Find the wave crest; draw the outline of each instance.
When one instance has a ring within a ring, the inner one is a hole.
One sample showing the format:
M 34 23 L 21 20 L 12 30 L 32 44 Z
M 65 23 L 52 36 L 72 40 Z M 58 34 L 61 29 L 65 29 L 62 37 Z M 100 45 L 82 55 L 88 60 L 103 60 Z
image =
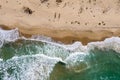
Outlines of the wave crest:
M 13 42 L 19 38 L 19 33 L 17 27 L 16 29 L 10 30 L 4 30 L 0 29 L 0 47 L 2 47 L 4 43 L 5 42 L 9 42 L 13 41 Z

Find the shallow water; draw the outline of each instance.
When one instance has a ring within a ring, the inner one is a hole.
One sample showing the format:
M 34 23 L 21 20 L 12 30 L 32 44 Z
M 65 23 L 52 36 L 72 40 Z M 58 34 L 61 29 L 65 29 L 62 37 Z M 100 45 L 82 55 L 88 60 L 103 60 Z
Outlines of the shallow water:
M 15 30 L 9 31 L 5 31 L 3 30 L 0 34 L 0 61 L 0 80 L 120 80 L 120 38 L 116 37 L 111 38 L 104 40 L 106 41 L 90 43 L 88 45 L 84 46 L 79 42 L 77 42 L 71 45 L 66 45 L 54 42 L 49 41 L 44 38 L 44 39 L 39 38 L 39 37 L 35 39 L 32 38 L 28 39 L 20 37 L 18 33 L 15 28 Z M 7 33 L 12 33 L 10 34 L 6 36 Z
M 120 55 L 114 51 L 110 50 L 111 51 L 105 51 L 97 50 L 97 49 L 95 50 L 90 52 L 89 55 L 88 54 L 85 58 L 85 60 L 79 62 L 78 60 L 75 65 L 73 66 L 75 67 L 70 68 L 66 68 L 66 65 L 57 64 L 54 68 L 53 72 L 51 73 L 50 80 L 120 80 Z

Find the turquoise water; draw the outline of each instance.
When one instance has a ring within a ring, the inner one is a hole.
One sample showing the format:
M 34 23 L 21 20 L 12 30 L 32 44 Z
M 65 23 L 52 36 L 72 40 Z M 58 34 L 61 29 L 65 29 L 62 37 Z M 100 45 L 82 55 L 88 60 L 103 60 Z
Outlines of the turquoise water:
M 89 43 L 88 45 L 84 46 L 79 42 L 75 42 L 75 43 L 70 45 L 66 45 L 54 42 L 48 41 L 49 39 L 45 37 L 36 36 L 32 38 L 28 39 L 20 37 L 18 32 L 17 29 L 7 31 L 3 30 L 0 29 L 0 80 L 120 80 L 120 39 L 119 37 L 115 37 L 109 38 L 101 42 L 99 42 Z
M 50 78 L 52 79 L 50 80 L 120 80 L 120 55 L 114 51 L 110 50 L 111 51 L 105 51 L 97 50 L 97 49 L 95 50 L 90 52 L 90 53 L 87 57 L 86 55 L 86 60 L 81 63 L 86 63 L 87 61 L 88 65 L 89 66 L 85 66 L 84 69 L 84 70 L 78 72 L 74 70 L 68 69 L 64 66 L 66 65 L 62 65 L 58 64 L 54 67 L 53 73 L 52 71 Z M 80 68 L 81 70 L 81 65 L 77 66 L 78 71 Z
M 71 51 L 59 46 L 52 44 L 44 42 L 32 40 L 27 40 L 21 39 L 14 42 L 12 42 L 4 43 L 4 44 L 0 49 L 0 58 L 2 59 L 0 62 L 0 80 L 120 80 L 120 54 L 118 53 L 114 50 L 110 49 L 106 49 L 102 50 L 98 48 L 95 48 L 88 51 L 82 52 L 78 50 L 79 51 Z

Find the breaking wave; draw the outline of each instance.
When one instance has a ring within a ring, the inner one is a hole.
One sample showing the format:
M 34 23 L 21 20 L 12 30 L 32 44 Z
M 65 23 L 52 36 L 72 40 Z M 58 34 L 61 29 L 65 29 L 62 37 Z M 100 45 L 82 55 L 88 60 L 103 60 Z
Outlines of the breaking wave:
M 30 38 L 21 37 L 19 34 L 18 29 L 8 30 L 4 30 L 0 29 L 0 80 L 120 80 L 120 54 L 120 38 L 116 37 L 108 38 L 103 41 L 97 42 L 93 42 L 89 43 L 85 46 L 82 45 L 81 42 L 76 42 L 70 45 L 66 45 L 61 43 L 54 42 L 50 37 L 41 36 L 39 35 L 35 35 Z

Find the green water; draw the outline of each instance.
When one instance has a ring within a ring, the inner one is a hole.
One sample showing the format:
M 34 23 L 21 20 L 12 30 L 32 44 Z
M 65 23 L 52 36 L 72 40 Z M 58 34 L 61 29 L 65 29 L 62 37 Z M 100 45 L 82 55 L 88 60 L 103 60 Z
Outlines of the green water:
M 1 52 L 0 57 L 1 58 L 5 60 L 9 59 L 15 56 L 29 55 L 32 54 L 37 54 L 37 50 L 36 46 L 42 47 L 45 45 L 41 42 L 40 42 L 35 41 L 37 42 L 33 41 L 26 40 L 28 41 L 24 40 L 19 40 L 15 42 L 10 42 L 3 45 L 3 46 L 0 50 L 0 54 Z
M 25 40 L 20 39 L 20 40 L 15 41 L 17 42 L 11 42 L 4 44 L 2 48 L 0 48 L 0 59 L 1 57 L 4 61 L 5 60 L 9 59 L 15 56 L 29 55 L 40 54 L 44 54 L 48 56 L 55 57 L 59 57 L 63 59 L 64 59 L 69 55 L 69 51 L 65 50 L 62 48 L 61 47 L 50 44 L 48 44 L 44 42 L 44 43 L 40 41 Z
M 105 50 L 104 51 L 96 48 L 94 50 L 90 50 L 89 52 L 82 54 L 80 54 L 82 53 L 77 51 L 72 51 L 67 50 L 62 47 L 47 43 L 39 41 L 25 40 L 17 40 L 19 41 L 6 43 L 0 49 L 0 58 L 4 60 L 2 61 L 0 61 L 0 80 L 120 80 L 120 54 L 112 50 L 107 49 Z M 53 58 L 59 58 L 64 62 L 56 61 L 58 60 Z M 36 54 L 41 54 L 46 56 L 37 55 Z M 70 57 L 71 54 L 75 56 L 74 57 Z M 15 56 L 17 56 L 18 57 L 14 59 Z M 76 52 L 77 52 L 77 55 L 75 55 L 73 54 L 76 54 Z
M 87 58 L 87 60 L 83 62 L 86 63 L 86 62 L 89 63 L 88 68 L 86 66 L 85 69 L 79 72 L 73 70 L 72 72 L 71 69 L 68 69 L 64 66 L 66 65 L 57 64 L 54 68 L 53 72 L 51 73 L 50 80 L 120 80 L 120 54 L 115 52 L 116 51 L 111 50 L 107 51 L 102 51 L 97 49 L 95 50 L 90 52 L 89 56 L 85 57 Z M 80 66 L 82 65 L 78 66 L 78 67 L 82 67 Z

